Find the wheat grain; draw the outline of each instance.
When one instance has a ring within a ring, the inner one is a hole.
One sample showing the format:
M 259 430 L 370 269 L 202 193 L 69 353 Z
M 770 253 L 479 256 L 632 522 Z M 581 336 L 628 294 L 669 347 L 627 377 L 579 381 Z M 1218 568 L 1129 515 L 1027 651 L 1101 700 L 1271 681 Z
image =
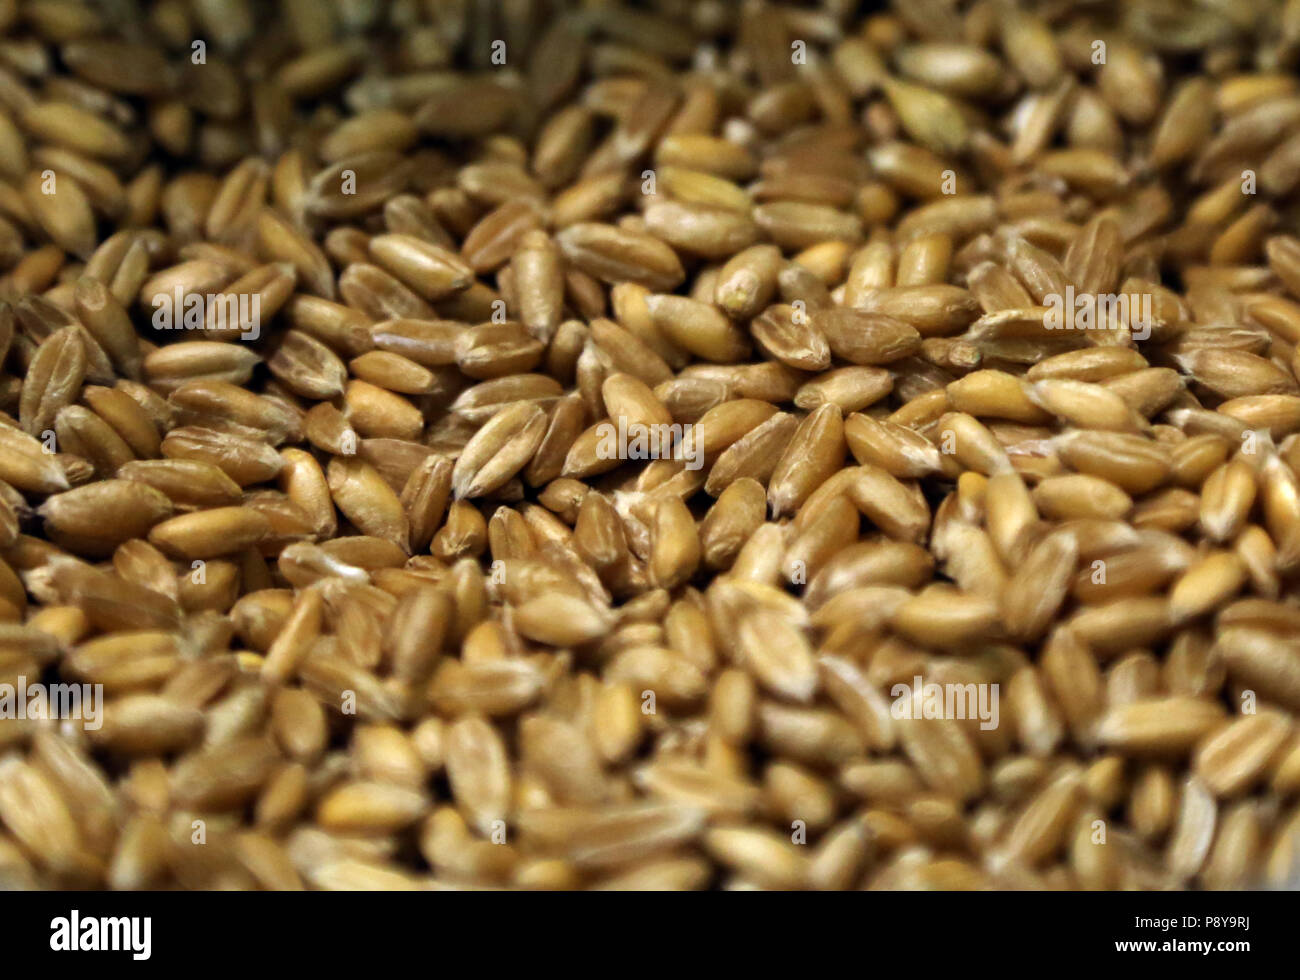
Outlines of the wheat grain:
M 71 0 L 0 18 L 10 70 L 0 81 L 0 680 L 43 675 L 105 686 L 104 725 L 84 737 L 13 721 L 0 728 L 0 881 L 25 887 L 280 888 L 1234 888 L 1294 880 L 1300 696 L 1295 577 L 1300 567 L 1300 244 L 1290 199 L 1300 176 L 1300 100 L 1286 71 L 1296 38 L 1284 22 L 1155 4 L 899 4 L 868 14 L 837 4 L 588 5 L 547 2 L 541 30 L 530 6 L 207 3 L 157 11 L 144 32 Z M 915 684 L 1001 697 L 996 717 L 920 709 Z M 211 815 L 212 844 L 200 855 L 171 833 L 190 810 Z M 196 29 L 217 48 L 203 65 L 183 56 Z M 483 38 L 509 38 L 504 72 Z M 1112 823 L 1110 844 L 1093 844 L 1095 820 Z M 1086 57 L 1093 37 L 1108 41 L 1104 64 Z

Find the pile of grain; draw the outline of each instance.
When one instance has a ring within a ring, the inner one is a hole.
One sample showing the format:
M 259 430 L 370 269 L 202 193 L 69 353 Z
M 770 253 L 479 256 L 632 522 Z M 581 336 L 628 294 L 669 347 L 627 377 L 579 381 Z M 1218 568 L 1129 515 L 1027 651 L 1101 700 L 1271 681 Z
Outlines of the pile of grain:
M 102 684 L 102 723 L 0 718 L 0 885 L 15 887 L 348 888 L 1214 888 L 1287 884 L 1300 864 L 1300 205 L 1300 1 L 905 0 L 866 16 L 851 2 L 485 0 L 0 0 L 0 684 Z M 998 708 L 993 717 L 901 717 L 917 678 Z M 610 458 L 609 428 L 672 432 L 661 458 Z

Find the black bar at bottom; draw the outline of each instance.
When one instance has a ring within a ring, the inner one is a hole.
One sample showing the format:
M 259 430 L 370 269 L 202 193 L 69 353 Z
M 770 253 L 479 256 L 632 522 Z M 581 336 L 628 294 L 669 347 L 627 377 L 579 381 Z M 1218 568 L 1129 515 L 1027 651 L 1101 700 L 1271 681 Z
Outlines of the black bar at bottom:
M 781 956 L 831 968 L 836 963 L 869 971 L 888 962 L 928 968 L 996 966 L 1075 968 L 1082 963 L 1203 963 L 1220 970 L 1293 948 L 1294 896 L 1289 893 L 1071 893 L 629 894 L 444 892 L 280 894 L 44 892 L 0 895 L 6 957 L 11 965 L 111 965 L 126 970 L 202 967 L 205 971 L 284 964 L 298 968 L 365 969 L 369 980 L 375 972 L 423 962 L 433 969 L 470 965 L 498 972 L 512 967 L 615 970 L 617 964 L 715 964 L 731 975 L 747 967 L 770 973 Z M 118 950 L 84 948 L 117 944 Z

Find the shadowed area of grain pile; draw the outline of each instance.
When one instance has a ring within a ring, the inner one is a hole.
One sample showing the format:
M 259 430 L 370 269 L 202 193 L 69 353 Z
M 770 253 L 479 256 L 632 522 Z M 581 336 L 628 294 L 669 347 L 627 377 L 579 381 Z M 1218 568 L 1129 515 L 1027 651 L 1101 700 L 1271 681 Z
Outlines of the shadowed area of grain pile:
M 397 0 L 0 0 L 0 885 L 19 888 L 1226 888 L 1287 886 L 1300 864 L 1300 205 L 1300 2 L 905 0 L 872 12 L 852 3 Z

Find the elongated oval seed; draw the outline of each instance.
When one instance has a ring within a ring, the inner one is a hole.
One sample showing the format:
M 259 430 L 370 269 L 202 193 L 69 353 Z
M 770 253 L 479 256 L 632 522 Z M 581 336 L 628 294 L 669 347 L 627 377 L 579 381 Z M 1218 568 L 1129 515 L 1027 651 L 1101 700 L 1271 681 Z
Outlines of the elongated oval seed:
M 186 559 L 205 559 L 238 552 L 257 543 L 271 531 L 269 520 L 257 510 L 245 507 L 222 507 L 172 518 L 155 526 L 149 534 L 149 541 L 174 557 Z
M 87 363 L 85 347 L 78 328 L 69 325 L 52 334 L 42 342 L 32 358 L 22 390 L 19 407 L 20 417 L 24 429 L 31 435 L 40 435 L 51 427 L 58 412 L 77 398 L 86 374 Z
M 49 497 L 39 511 L 52 538 L 75 552 L 101 557 L 109 555 L 122 542 L 147 535 L 152 527 L 172 515 L 172 502 L 161 492 L 144 484 L 129 480 L 108 480 L 83 486 Z

